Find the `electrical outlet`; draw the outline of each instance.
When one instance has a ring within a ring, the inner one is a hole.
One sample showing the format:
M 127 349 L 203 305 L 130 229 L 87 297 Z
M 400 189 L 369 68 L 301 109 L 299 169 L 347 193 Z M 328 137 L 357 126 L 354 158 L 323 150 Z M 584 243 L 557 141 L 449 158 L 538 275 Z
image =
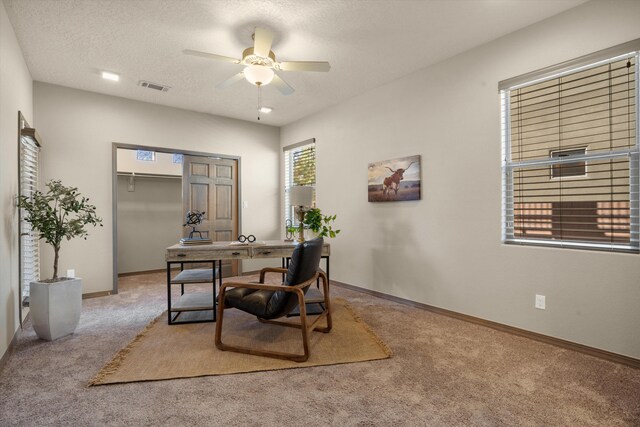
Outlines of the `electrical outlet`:
M 535 298 L 535 308 L 544 310 L 546 307 L 546 297 L 543 295 L 537 295 L 536 293 Z
M 71 278 L 75 278 L 75 269 L 68 269 L 66 273 L 66 277 Z

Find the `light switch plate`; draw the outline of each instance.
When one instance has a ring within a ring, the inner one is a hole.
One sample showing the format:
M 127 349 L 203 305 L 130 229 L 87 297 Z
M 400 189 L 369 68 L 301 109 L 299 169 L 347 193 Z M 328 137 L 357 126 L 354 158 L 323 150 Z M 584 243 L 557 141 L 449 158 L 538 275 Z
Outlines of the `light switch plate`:
M 248 201 L 243 201 L 242 204 L 243 208 L 248 208 Z
M 543 295 L 537 295 L 536 293 L 535 300 L 535 308 L 540 309 L 546 309 L 546 297 Z

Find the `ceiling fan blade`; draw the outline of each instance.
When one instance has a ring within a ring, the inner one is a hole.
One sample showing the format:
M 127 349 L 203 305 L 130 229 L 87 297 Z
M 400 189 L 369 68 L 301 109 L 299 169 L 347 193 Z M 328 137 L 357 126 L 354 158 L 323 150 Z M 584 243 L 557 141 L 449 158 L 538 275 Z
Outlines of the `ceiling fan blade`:
M 324 72 L 328 72 L 331 67 L 329 62 L 303 61 L 287 61 L 279 63 L 279 69 L 285 71 L 307 71 Z
M 218 89 L 225 89 L 231 86 L 239 81 L 244 79 L 244 72 L 240 72 L 221 82 L 216 85 L 217 90 Z
M 241 61 L 238 59 L 220 55 L 204 52 L 187 49 L 183 50 L 183 54 L 202 57 L 206 58 L 211 59 L 219 60 L 239 64 Z
M 284 95 L 288 95 L 292 94 L 295 90 L 279 76 L 275 74 L 271 83 L 272 84 Z
M 269 53 L 270 52 L 274 34 L 268 30 L 260 28 L 256 28 L 254 35 L 254 54 L 264 58 L 268 57 Z

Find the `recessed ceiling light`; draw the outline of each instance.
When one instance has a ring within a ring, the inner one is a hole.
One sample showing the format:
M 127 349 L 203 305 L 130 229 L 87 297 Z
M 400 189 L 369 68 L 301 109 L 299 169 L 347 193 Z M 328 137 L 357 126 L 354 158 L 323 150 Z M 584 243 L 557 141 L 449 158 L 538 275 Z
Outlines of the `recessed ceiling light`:
M 115 73 L 104 71 L 102 71 L 102 78 L 105 79 L 115 81 L 119 81 L 120 75 Z
M 272 107 L 262 106 L 264 107 L 260 107 L 259 110 L 262 113 L 267 113 L 267 114 L 273 111 L 273 109 Z

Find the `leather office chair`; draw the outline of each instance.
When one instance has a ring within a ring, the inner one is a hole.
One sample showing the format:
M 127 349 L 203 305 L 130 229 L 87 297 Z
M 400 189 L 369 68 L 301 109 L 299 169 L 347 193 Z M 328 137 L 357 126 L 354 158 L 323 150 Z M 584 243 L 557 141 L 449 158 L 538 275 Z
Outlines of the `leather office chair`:
M 329 286 L 326 274 L 318 269 L 324 241 L 321 237 L 298 244 L 292 255 L 288 269 L 278 268 L 265 268 L 260 271 L 260 283 L 230 282 L 226 283 L 221 287 L 218 299 L 218 316 L 215 335 L 215 344 L 218 349 L 302 362 L 307 360 L 309 356 L 308 333 L 312 331 L 329 332 L 332 327 L 332 323 L 330 311 Z M 276 352 L 228 345 L 222 342 L 223 313 L 226 308 L 235 308 L 257 316 L 258 320 L 264 323 L 269 323 L 301 329 L 304 354 Z M 322 279 L 324 295 L 324 310 L 313 323 L 308 324 L 305 302 L 305 293 L 318 278 Z M 266 273 L 286 273 L 285 282 L 281 285 L 263 284 Z M 287 315 L 298 306 L 300 313 L 300 324 L 273 320 Z M 326 317 L 327 327 L 315 326 Z

